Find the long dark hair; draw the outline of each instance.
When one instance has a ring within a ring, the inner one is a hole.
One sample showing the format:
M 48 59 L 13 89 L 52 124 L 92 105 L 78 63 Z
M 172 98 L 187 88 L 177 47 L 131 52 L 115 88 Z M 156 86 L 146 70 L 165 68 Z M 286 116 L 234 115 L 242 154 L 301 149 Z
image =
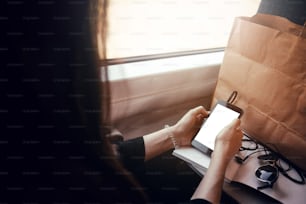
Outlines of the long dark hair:
M 107 79 L 102 84 L 99 63 L 102 58 L 97 51 L 97 32 L 102 28 L 102 38 L 105 43 L 106 14 L 107 1 L 103 0 L 79 1 L 59 1 L 25 1 L 20 4 L 13 4 L 7 3 L 3 5 L 1 14 L 8 19 L 2 22 L 2 28 L 7 30 L 6 35 L 2 36 L 5 43 L 1 47 L 7 49 L 2 49 L 1 72 L 1 151 L 1 193 L 0 202 L 41 202 L 45 203 L 58 202 L 100 202 L 108 203 L 126 201 L 143 203 L 144 195 L 139 190 L 139 185 L 115 157 L 106 136 L 110 127 L 109 89 Z

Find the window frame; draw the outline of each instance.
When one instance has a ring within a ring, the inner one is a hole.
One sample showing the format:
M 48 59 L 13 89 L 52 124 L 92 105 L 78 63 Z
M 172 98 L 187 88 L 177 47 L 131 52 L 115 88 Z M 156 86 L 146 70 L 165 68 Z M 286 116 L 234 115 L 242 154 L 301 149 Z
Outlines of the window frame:
M 205 49 L 195 50 L 185 51 L 173 52 L 165 53 L 148 55 L 138 56 L 129 57 L 119 58 L 105 59 L 100 61 L 100 65 L 102 66 L 106 66 L 122 64 L 129 63 L 147 61 L 152 60 L 163 59 L 167 58 L 180 57 L 194 55 L 211 53 L 216 52 L 220 52 L 225 50 L 225 47 L 222 47 L 218 48 Z

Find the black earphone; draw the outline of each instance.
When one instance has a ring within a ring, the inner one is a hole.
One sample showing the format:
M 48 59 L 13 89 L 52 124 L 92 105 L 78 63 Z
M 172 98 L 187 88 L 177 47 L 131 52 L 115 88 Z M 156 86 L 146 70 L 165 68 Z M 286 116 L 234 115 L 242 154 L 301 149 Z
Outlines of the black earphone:
M 243 158 L 239 157 L 241 156 L 235 155 L 235 157 L 234 158 L 237 163 L 242 164 L 244 164 L 242 163 L 246 160 L 252 155 L 259 152 L 264 151 L 264 149 L 258 149 L 258 150 L 253 152 L 249 154 Z

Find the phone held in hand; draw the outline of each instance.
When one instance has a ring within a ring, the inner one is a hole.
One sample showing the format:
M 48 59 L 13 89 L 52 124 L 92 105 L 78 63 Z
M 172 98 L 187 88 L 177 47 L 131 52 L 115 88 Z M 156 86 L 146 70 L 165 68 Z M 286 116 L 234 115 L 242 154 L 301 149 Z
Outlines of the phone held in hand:
M 243 110 L 240 108 L 230 103 L 223 101 L 218 101 L 216 105 L 214 107 L 209 116 L 205 121 L 200 129 L 194 138 L 192 142 L 192 146 L 193 146 L 197 149 L 205 153 L 211 153 L 214 149 L 215 138 L 223 128 L 230 124 L 234 119 L 240 118 L 243 114 Z

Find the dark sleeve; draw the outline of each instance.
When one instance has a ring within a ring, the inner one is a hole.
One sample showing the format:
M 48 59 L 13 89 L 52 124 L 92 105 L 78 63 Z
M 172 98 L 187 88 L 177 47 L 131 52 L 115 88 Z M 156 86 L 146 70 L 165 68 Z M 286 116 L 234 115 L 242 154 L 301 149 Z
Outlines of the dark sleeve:
M 262 0 L 260 4 L 258 9 L 258 13 L 262 13 L 275 15 L 284 17 L 295 23 L 302 25 L 303 25 L 306 20 L 306 1 L 304 0 L 289 1 L 287 0 Z
M 137 138 L 128 140 L 120 142 L 117 147 L 117 150 L 119 158 L 124 165 L 127 169 L 133 172 L 139 172 L 144 170 L 144 164 L 145 150 L 143 137 L 139 137 Z

